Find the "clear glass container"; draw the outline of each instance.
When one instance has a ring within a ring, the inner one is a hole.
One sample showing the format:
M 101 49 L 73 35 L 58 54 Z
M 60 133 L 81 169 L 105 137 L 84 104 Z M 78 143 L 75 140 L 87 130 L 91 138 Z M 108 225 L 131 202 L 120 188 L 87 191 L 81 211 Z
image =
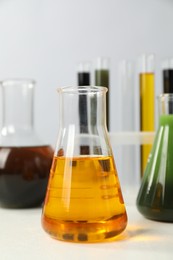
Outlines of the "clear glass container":
M 151 153 L 148 159 L 147 165 L 142 182 L 138 195 L 137 200 L 137 207 L 141 214 L 150 219 L 161 221 L 173 222 L 173 94 L 162 94 L 159 98 L 159 125 L 152 148 Z
M 139 70 L 140 70 L 139 74 L 140 96 L 140 131 L 146 131 L 151 132 L 155 130 L 155 58 L 154 54 L 142 54 L 139 60 Z M 147 144 L 149 145 L 142 145 L 141 148 L 141 177 L 143 176 L 149 154 L 151 150 L 151 145 Z
M 162 90 L 163 88 L 163 93 L 173 93 L 173 58 L 169 58 L 169 59 L 164 60 L 162 64 L 162 75 L 163 85 Z
M 91 84 L 91 62 L 87 61 L 82 61 L 78 64 L 77 75 L 77 82 L 78 86 L 87 86 Z
M 58 139 L 55 154 L 51 168 L 49 182 L 42 215 L 42 225 L 45 231 L 55 238 L 61 240 L 75 242 L 94 242 L 112 239 L 123 231 L 127 224 L 127 216 L 119 181 L 106 126 L 106 93 L 107 89 L 102 87 L 81 86 L 83 87 L 72 87 L 60 88 L 58 91 L 60 99 L 60 118 Z M 82 111 L 79 108 L 80 95 L 86 96 L 86 109 Z M 81 126 L 80 113 L 84 113 L 87 110 L 87 121 L 83 121 Z M 93 112 L 91 105 L 92 101 L 96 101 L 96 108 Z
M 98 57 L 96 62 L 95 73 L 95 85 L 98 86 L 102 86 L 108 88 L 109 91 L 108 92 L 106 96 L 106 122 L 108 130 L 110 130 L 110 93 L 111 95 L 110 90 L 110 58 L 106 57 Z
M 33 117 L 34 109 L 34 90 L 35 82 L 31 80 L 14 79 L 16 80 L 6 80 L 1 83 L 2 107 L 2 127 L 0 133 L 0 206 L 10 208 L 24 208 L 38 206 L 43 202 L 45 195 L 51 163 L 53 155 L 53 150 L 49 145 L 42 142 L 37 135 L 34 129 L 34 121 Z
M 119 74 L 119 83 L 121 102 L 120 110 L 121 116 L 121 128 L 122 132 L 123 140 L 125 140 L 125 136 L 129 133 L 136 133 L 136 112 L 137 108 L 136 103 L 137 91 L 135 85 L 135 65 L 133 61 L 123 60 L 119 62 L 118 70 Z M 123 185 L 126 192 L 131 187 L 139 186 L 140 181 L 141 177 L 139 173 L 139 163 L 136 162 L 139 161 L 139 148 L 134 145 L 121 145 L 121 157 L 122 161 L 121 166 L 121 173 L 123 173 L 119 176 L 121 183 L 122 189 L 123 191 Z

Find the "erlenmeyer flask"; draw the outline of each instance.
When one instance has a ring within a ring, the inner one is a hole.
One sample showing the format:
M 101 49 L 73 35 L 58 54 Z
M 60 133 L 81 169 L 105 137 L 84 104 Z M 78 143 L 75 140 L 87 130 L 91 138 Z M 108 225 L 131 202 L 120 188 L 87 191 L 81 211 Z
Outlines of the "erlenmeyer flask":
M 22 208 L 38 206 L 43 202 L 45 196 L 48 179 L 53 153 L 52 147 L 42 142 L 35 133 L 33 122 L 33 99 L 35 82 L 31 80 L 23 80 L 4 80 L 1 85 L 2 109 L 2 128 L 0 134 L 0 205 L 4 207 L 13 208 Z
M 138 194 L 137 201 L 137 207 L 141 214 L 148 218 L 155 220 L 162 221 L 173 221 L 173 94 L 163 94 L 159 96 L 159 110 L 160 114 L 159 119 L 159 125 L 154 142 L 150 156 L 149 156 L 147 165 L 140 189 Z
M 105 116 L 106 108 L 105 98 L 107 89 L 103 87 L 95 87 L 85 86 L 83 87 L 68 87 L 59 89 L 60 101 L 60 121 L 59 132 L 56 150 L 51 169 L 49 182 L 42 217 L 42 224 L 45 231 L 55 238 L 60 240 L 76 242 L 94 242 L 101 241 L 113 238 L 125 229 L 127 222 L 127 216 L 114 161 L 107 133 Z M 80 95 L 85 95 L 86 107 L 81 110 L 79 106 Z M 85 111 L 87 115 L 87 121 L 80 120 L 81 115 L 83 116 Z M 91 105 L 95 100 L 96 106 L 94 112 Z

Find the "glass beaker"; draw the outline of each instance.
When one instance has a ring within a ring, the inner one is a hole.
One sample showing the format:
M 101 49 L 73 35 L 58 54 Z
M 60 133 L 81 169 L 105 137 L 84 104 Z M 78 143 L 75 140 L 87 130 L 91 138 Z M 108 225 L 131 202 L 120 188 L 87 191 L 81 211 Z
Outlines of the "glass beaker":
M 33 117 L 34 108 L 33 106 L 34 88 L 35 82 L 31 80 L 14 79 L 16 80 L 6 80 L 1 83 L 2 111 L 2 127 L 0 133 L 0 204 L 2 207 L 15 208 L 23 208 L 39 206 L 43 201 L 45 196 L 49 173 L 53 154 L 53 150 L 49 145 L 45 144 L 39 139 L 34 130 Z
M 173 94 L 163 94 L 159 96 L 159 127 L 157 131 L 151 152 L 149 156 L 147 165 L 141 185 L 137 198 L 137 207 L 141 214 L 150 219 L 161 221 L 166 221 L 170 222 L 173 221 Z
M 65 87 L 58 90 L 60 98 L 60 122 L 58 139 L 50 174 L 49 182 L 42 217 L 42 225 L 45 231 L 55 238 L 61 240 L 75 242 L 93 242 L 102 241 L 113 238 L 122 232 L 125 228 L 127 224 L 127 216 L 115 165 L 108 137 L 106 125 L 106 104 L 105 100 L 107 88 L 103 87 L 81 86 L 83 87 Z M 80 95 L 86 96 L 86 109 L 81 111 L 79 105 Z M 88 119 L 84 121 L 79 120 L 82 112 L 82 116 L 85 110 Z M 93 110 L 91 104 L 96 101 L 95 111 Z

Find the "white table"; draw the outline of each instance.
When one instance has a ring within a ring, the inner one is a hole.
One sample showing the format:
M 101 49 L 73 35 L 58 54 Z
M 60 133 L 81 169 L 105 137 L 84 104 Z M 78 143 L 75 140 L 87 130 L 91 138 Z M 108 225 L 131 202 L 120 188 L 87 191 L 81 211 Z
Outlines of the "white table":
M 110 259 L 120 260 L 129 259 L 138 260 L 161 259 L 173 259 L 173 224 L 169 223 L 164 223 L 147 220 L 143 216 L 139 214 L 136 208 L 134 199 L 136 195 L 135 193 L 130 198 L 127 193 L 126 205 L 128 216 L 128 224 L 127 228 L 117 240 L 113 242 L 87 244 L 83 244 L 64 242 L 55 240 L 50 237 L 43 230 L 41 226 L 41 208 L 34 209 L 16 210 L 0 209 L 0 260 L 50 260 L 72 259 L 77 260 L 94 259 L 98 260 L 103 259 L 109 260 Z

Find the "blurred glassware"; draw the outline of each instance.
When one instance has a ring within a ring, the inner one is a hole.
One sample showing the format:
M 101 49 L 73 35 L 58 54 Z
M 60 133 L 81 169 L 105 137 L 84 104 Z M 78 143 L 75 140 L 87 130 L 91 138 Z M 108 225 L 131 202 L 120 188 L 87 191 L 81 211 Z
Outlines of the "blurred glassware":
M 143 177 L 141 186 L 138 194 L 137 201 L 137 207 L 141 214 L 150 219 L 161 221 L 173 222 L 173 158 L 173 94 L 162 94 L 159 98 L 159 125 L 152 148 L 151 153 L 148 159 L 147 166 Z
M 33 119 L 34 111 L 34 91 L 35 81 L 23 79 L 16 79 L 12 80 L 6 80 L 1 83 L 2 105 L 2 127 L 0 133 L 0 206 L 10 208 L 23 208 L 39 206 L 44 200 L 46 189 L 53 152 L 51 147 L 40 140 L 34 129 L 34 117 Z

